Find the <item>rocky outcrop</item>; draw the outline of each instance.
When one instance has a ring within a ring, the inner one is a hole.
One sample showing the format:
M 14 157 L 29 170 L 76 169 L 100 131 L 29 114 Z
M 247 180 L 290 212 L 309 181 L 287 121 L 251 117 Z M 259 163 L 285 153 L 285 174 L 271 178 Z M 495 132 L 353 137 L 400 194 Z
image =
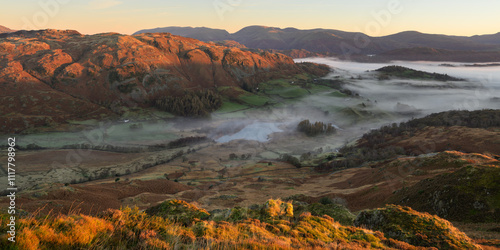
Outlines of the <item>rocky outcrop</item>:
M 250 86 L 269 79 L 316 69 L 309 65 L 305 68 L 295 64 L 291 58 L 280 54 L 264 52 L 256 53 L 243 49 L 202 42 L 194 39 L 176 36 L 166 33 L 130 36 L 113 33 L 100 34 L 87 36 L 70 30 L 44 30 L 40 31 L 20 31 L 12 33 L 0 34 L 0 104 L 2 104 L 0 127 L 3 132 L 19 132 L 32 127 L 44 126 L 73 119 L 95 119 L 118 112 L 122 106 L 137 107 L 149 106 L 152 101 L 161 96 L 183 94 L 185 90 L 208 89 L 216 89 L 222 86 Z

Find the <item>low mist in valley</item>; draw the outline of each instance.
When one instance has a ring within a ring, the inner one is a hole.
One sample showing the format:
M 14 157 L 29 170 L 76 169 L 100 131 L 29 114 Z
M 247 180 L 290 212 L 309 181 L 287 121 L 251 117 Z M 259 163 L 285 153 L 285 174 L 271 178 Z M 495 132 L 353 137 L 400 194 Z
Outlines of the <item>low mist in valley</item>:
M 4 188 L 0 192 L 0 249 L 425 249 L 500 249 L 500 62 L 499 1 L 485 0 L 481 3 L 395 0 L 342 2 L 314 1 L 303 2 L 214 0 L 210 2 L 154 1 L 49 1 L 28 7 L 27 1 L 4 1 L 5 19 L 0 25 L 0 176 Z
M 225 143 L 241 140 L 258 141 L 253 150 L 256 154 L 272 150 L 277 155 L 283 153 L 300 154 L 313 151 L 320 148 L 333 151 L 354 140 L 370 130 L 384 125 L 424 116 L 432 113 L 450 110 L 475 110 L 488 108 L 495 109 L 500 108 L 500 66 L 476 67 L 464 66 L 460 63 L 451 63 L 421 62 L 361 63 L 339 61 L 334 58 L 309 58 L 295 60 L 327 64 L 332 68 L 332 72 L 325 78 L 344 82 L 343 88 L 353 92 L 351 96 L 341 94 L 333 89 L 309 95 L 297 100 L 291 101 L 274 100 L 275 105 L 225 112 L 216 112 L 209 118 L 198 119 L 176 118 L 158 119 L 154 122 L 138 119 L 129 119 L 103 123 L 94 130 L 79 132 L 67 132 L 29 135 L 19 138 L 19 145 L 24 146 L 32 144 L 46 148 L 56 148 L 69 145 L 89 143 L 89 135 L 101 133 L 103 138 L 99 143 L 122 147 L 142 147 L 164 144 L 179 138 L 193 136 L 205 136 L 217 143 Z M 379 80 L 375 70 L 388 65 L 398 65 L 422 71 L 440 73 L 464 79 L 463 81 L 434 81 L 394 78 Z M 310 138 L 296 131 L 297 124 L 304 119 L 331 123 L 338 131 L 333 135 Z M 239 146 L 233 152 L 246 151 L 245 146 Z
M 419 111 L 421 116 L 432 113 L 450 110 L 475 110 L 488 108 L 495 109 L 500 107 L 498 100 L 500 93 L 500 66 L 484 67 L 474 67 L 466 66 L 462 63 L 424 62 L 406 62 L 398 61 L 386 64 L 380 63 L 360 63 L 340 61 L 332 58 L 315 58 L 313 59 L 302 59 L 297 61 L 307 61 L 326 64 L 337 70 L 328 77 L 334 78 L 347 76 L 354 78 L 345 87 L 372 101 L 371 104 L 380 109 L 389 111 L 398 111 L 398 106 L 402 107 L 406 105 Z M 397 65 L 433 73 L 445 74 L 464 79 L 464 81 L 450 81 L 446 82 L 403 79 L 377 80 L 374 72 L 369 72 L 388 65 Z M 442 65 L 457 65 L 452 67 Z

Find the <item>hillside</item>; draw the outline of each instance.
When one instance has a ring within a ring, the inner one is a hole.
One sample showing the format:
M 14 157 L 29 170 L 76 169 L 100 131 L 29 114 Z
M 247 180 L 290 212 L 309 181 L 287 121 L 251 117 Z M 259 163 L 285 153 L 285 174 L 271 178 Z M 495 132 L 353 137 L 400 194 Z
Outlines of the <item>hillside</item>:
M 385 39 L 393 40 L 398 42 L 403 43 L 409 47 L 425 47 L 438 49 L 442 49 L 464 51 L 471 51 L 494 50 L 499 48 L 493 44 L 482 42 L 481 38 L 483 37 L 489 40 L 487 36 L 464 37 L 466 36 L 452 36 L 436 34 L 428 34 L 422 33 L 415 31 L 407 31 L 391 35 L 382 37 Z
M 375 229 L 381 231 L 373 231 L 350 225 L 343 225 L 328 215 L 316 216 L 307 211 L 295 213 L 296 204 L 291 201 L 271 200 L 262 205 L 256 205 L 250 208 L 235 207 L 225 211 L 209 212 L 192 204 L 177 200 L 170 200 L 144 212 L 134 209 L 108 210 L 96 217 L 77 214 L 50 216 L 42 218 L 30 217 L 20 220 L 19 233 L 17 237 L 17 246 L 21 249 L 55 248 L 60 249 L 116 248 L 123 249 L 249 249 L 295 249 L 299 248 L 330 249 L 334 248 L 349 249 L 420 249 L 419 246 L 452 249 L 481 249 L 471 239 L 454 227 L 448 221 L 417 212 L 409 208 L 392 206 L 379 210 L 390 212 L 390 218 L 404 218 L 400 220 L 376 220 Z M 358 216 L 357 223 L 366 224 L 371 220 L 369 211 Z M 0 216 L 1 228 L 6 232 L 7 216 Z M 6 237 L 0 237 L 0 247 L 10 247 Z M 394 232 L 394 228 L 405 228 L 404 235 Z M 408 224 L 413 220 L 420 224 Z
M 178 223 L 169 225 L 180 230 L 163 236 L 163 230 L 155 226 L 131 230 L 139 235 L 154 231 L 158 239 L 171 245 L 184 244 L 199 246 L 208 236 L 214 244 L 229 246 L 250 246 L 265 239 L 266 244 L 285 244 L 283 248 L 316 246 L 327 248 L 334 245 L 354 249 L 375 247 L 411 249 L 415 246 L 461 249 L 460 244 L 479 243 L 499 247 L 498 220 L 500 186 L 495 181 L 498 175 L 500 152 L 498 147 L 500 122 L 498 109 L 478 111 L 454 111 L 439 113 L 372 131 L 361 138 L 355 146 L 342 149 L 339 153 L 326 152 L 300 156 L 300 167 L 279 160 L 258 160 L 248 148 L 257 143 L 237 141 L 231 143 L 192 148 L 179 157 L 164 160 L 158 165 L 150 161 L 137 161 L 138 154 L 122 154 L 97 151 L 79 165 L 77 171 L 100 169 L 83 184 L 77 180 L 65 183 L 46 183 L 24 190 L 16 199 L 23 204 L 23 213 L 39 215 L 52 214 L 45 227 L 58 227 L 60 220 L 81 223 L 96 220 L 109 226 L 102 234 L 113 240 L 95 244 L 114 244 L 124 238 L 117 231 L 123 229 L 123 220 L 101 214 L 106 210 L 135 205 L 149 215 L 142 215 L 136 210 L 130 217 L 145 219 L 145 225 L 159 219 L 151 216 L 161 216 Z M 69 153 L 63 150 L 21 151 L 16 159 L 29 164 L 19 169 L 26 175 L 35 168 L 41 156 L 57 158 L 65 157 Z M 34 232 L 41 247 L 50 244 L 69 244 L 72 232 L 63 230 L 55 231 L 64 241 L 52 242 L 33 227 L 26 226 L 24 230 Z M 247 229 L 237 232 L 231 242 L 215 231 L 224 228 L 247 228 L 250 222 L 259 224 L 251 230 L 260 234 L 246 234 Z M 260 205 L 271 197 L 284 200 L 273 220 L 266 216 L 272 203 Z M 292 234 L 309 223 L 313 228 L 323 224 L 326 235 L 314 233 Z M 378 240 L 359 235 L 360 231 L 354 225 L 382 231 L 384 236 L 374 234 Z M 163 201 L 176 199 L 198 204 L 207 210 L 195 208 L 183 202 L 175 202 L 173 207 Z M 442 218 L 450 220 L 470 236 L 474 235 L 472 242 Z M 116 166 L 106 172 L 101 159 L 112 161 Z M 51 169 L 52 175 L 68 174 L 69 168 Z M 144 166 L 139 172 L 124 171 L 126 167 Z M 114 215 L 127 214 L 132 210 L 111 210 Z M 241 155 L 231 155 L 232 149 L 242 146 Z M 288 201 L 293 201 L 293 216 L 286 216 L 289 212 Z M 385 205 L 390 203 L 409 206 L 413 209 Z M 140 241 L 131 239 L 128 246 L 135 247 Z M 9 201 L 5 196 L 0 202 L 5 208 Z M 404 228 L 404 234 L 395 233 L 395 228 Z M 420 223 L 413 226 L 404 223 L 412 220 Z M 331 225 L 344 233 L 338 234 L 332 231 Z M 31 225 L 29 217 L 22 225 Z M 94 244 L 87 241 L 74 244 Z M 79 215 L 71 215 L 71 211 L 76 211 Z M 164 244 L 155 239 L 156 244 Z M 183 207 L 195 210 L 186 211 Z
M 473 41 L 478 43 L 489 44 L 496 44 L 496 45 L 500 44 L 500 32 L 497 32 L 499 33 L 488 35 L 484 35 L 480 36 L 478 35 L 470 37 L 469 39 Z
M 111 33 L 92 35 L 82 35 L 76 31 L 42 30 L 0 34 L 0 103 L 3 107 L 0 124 L 3 133 L 19 132 L 38 127 L 47 127 L 73 120 L 100 119 L 123 113 L 125 108 L 154 106 L 159 97 L 184 95 L 186 91 L 191 92 L 212 90 L 216 93 L 218 88 L 231 87 L 254 86 L 261 82 L 285 76 L 310 72 L 325 74 L 329 71 L 312 64 L 295 64 L 291 58 L 283 55 L 265 52 L 255 53 L 248 50 L 201 42 L 194 39 L 171 35 L 167 33 L 130 36 Z
M 343 157 L 321 166 L 326 169 L 330 169 L 342 166 L 349 167 L 356 166 L 365 162 L 383 160 L 400 155 L 414 156 L 451 150 L 462 151 L 466 153 L 474 153 L 500 155 L 500 150 L 496 144 L 500 138 L 500 134 L 496 131 L 500 125 L 500 110 L 481 110 L 479 111 L 451 111 L 432 114 L 423 118 L 415 119 L 398 124 L 394 123 L 390 126 L 385 126 L 365 134 L 353 145 L 343 147 L 340 151 Z
M 390 200 L 391 203 L 408 205 L 419 211 L 432 213 L 446 219 L 455 221 L 478 222 L 500 222 L 500 185 L 496 180 L 500 179 L 500 165 L 496 162 L 486 156 L 479 156 L 468 160 L 472 163 L 483 161 L 484 166 L 475 166 L 469 165 L 454 172 L 440 175 L 433 178 L 423 180 L 411 187 L 399 190 Z
M 318 29 L 302 30 L 294 28 L 281 28 L 261 26 L 248 26 L 232 34 L 220 30 L 204 28 L 178 27 L 169 27 L 140 31 L 136 33 L 149 32 L 171 32 L 175 34 L 214 41 L 232 39 L 250 48 L 259 49 L 288 51 L 293 50 L 305 50 L 311 53 L 320 53 L 324 55 L 337 55 L 342 59 L 369 60 L 373 61 L 394 60 L 449 60 L 472 61 L 496 61 L 500 60 L 498 53 L 500 46 L 500 38 L 498 34 L 467 37 L 463 36 L 451 36 L 435 34 L 427 34 L 414 31 L 408 31 L 381 37 L 372 37 L 362 33 L 354 32 L 348 32 L 330 29 Z M 402 51 L 414 48 L 421 48 L 441 50 L 448 56 L 421 53 L 410 55 Z M 373 58 L 364 58 L 365 55 L 383 55 Z M 289 55 L 300 57 L 302 54 L 291 54 Z M 495 55 L 488 55 L 490 51 Z M 364 46 L 359 46 L 361 41 Z
M 119 153 L 94 150 L 74 168 L 67 166 L 49 167 L 42 159 L 64 159 L 71 150 L 32 150 L 22 149 L 16 153 L 16 160 L 24 163 L 19 169 L 27 180 L 38 184 L 24 187 L 15 200 L 21 204 L 19 222 L 20 244 L 57 248 L 85 248 L 102 246 L 138 249 L 155 246 L 159 248 L 180 247 L 289 248 L 328 248 L 365 249 L 370 248 L 393 249 L 417 249 L 421 247 L 436 247 L 440 249 L 453 249 L 474 248 L 478 244 L 500 247 L 498 228 L 498 202 L 499 186 L 496 181 L 500 164 L 499 137 L 500 118 L 498 109 L 477 111 L 452 111 L 439 113 L 374 130 L 366 134 L 354 145 L 345 147 L 338 152 L 311 151 L 296 158 L 300 164 L 292 165 L 285 156 L 263 160 L 258 156 L 264 151 L 252 151 L 253 146 L 261 143 L 239 140 L 222 144 L 209 143 L 164 151 L 143 153 Z M 288 134 L 287 144 L 280 142 L 279 149 L 307 138 Z M 9 199 L 5 197 L 0 200 L 1 207 L 8 207 Z M 0 237 L 0 246 L 6 242 L 4 237 Z M 32 171 L 44 172 L 43 178 L 38 174 Z M 268 142 L 266 152 L 273 145 Z M 391 203 L 412 207 L 393 206 Z M 22 185 L 20 176 L 15 180 Z M 0 160 L 7 162 L 5 155 Z
M 0 25 L 0 34 L 3 33 L 8 33 L 16 31 L 11 29 L 10 29 L 4 26 Z

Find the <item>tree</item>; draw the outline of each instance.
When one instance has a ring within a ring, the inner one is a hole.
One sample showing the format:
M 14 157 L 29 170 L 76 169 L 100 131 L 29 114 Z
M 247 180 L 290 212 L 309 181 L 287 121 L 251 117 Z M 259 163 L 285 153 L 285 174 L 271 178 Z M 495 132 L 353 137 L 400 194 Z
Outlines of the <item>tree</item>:
M 311 137 L 316 136 L 322 134 L 332 134 L 336 132 L 336 130 L 331 123 L 327 124 L 326 124 L 322 122 L 316 122 L 313 124 L 308 120 L 304 120 L 299 123 L 297 128 L 299 132 L 302 132 Z
M 229 155 L 229 159 L 232 160 L 237 160 L 238 158 L 238 156 L 236 154 L 232 153 Z

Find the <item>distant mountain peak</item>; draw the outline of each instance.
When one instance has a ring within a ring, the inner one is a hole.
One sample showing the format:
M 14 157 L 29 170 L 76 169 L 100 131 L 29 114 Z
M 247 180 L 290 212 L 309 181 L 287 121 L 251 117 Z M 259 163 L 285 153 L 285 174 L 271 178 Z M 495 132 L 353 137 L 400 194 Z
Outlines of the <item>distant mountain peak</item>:
M 172 27 L 167 27 L 151 29 L 146 29 L 133 33 L 136 35 L 146 33 L 171 33 L 171 34 L 185 37 L 192 38 L 202 41 L 219 41 L 230 40 L 230 34 L 226 30 L 209 28 L 205 27 L 188 27 L 170 26 Z
M 16 31 L 14 30 L 13 30 L 4 26 L 0 25 L 0 33 L 10 33 Z
M 410 30 L 408 31 L 404 31 L 393 34 L 394 35 L 404 34 L 408 35 L 411 34 L 416 35 L 425 34 L 423 33 L 418 31 Z

